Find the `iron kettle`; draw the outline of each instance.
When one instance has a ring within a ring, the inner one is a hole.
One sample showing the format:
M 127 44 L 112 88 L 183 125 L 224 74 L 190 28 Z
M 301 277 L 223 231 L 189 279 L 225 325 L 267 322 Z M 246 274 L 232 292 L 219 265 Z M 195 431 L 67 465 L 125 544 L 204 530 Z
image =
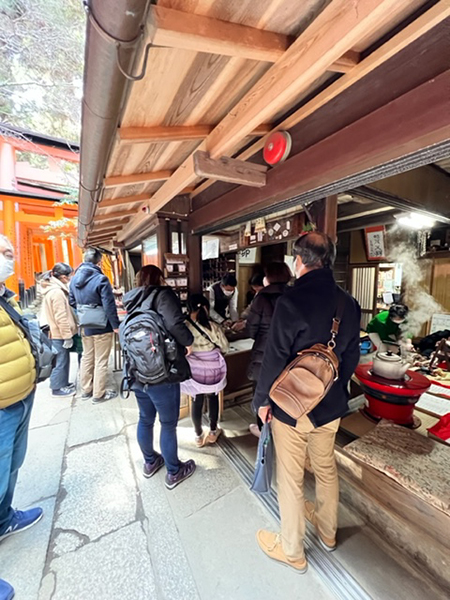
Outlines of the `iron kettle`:
M 380 351 L 375 354 L 373 361 L 373 373 L 378 376 L 386 379 L 399 380 L 403 378 L 411 364 L 400 356 L 389 351 L 385 352 L 380 352 Z

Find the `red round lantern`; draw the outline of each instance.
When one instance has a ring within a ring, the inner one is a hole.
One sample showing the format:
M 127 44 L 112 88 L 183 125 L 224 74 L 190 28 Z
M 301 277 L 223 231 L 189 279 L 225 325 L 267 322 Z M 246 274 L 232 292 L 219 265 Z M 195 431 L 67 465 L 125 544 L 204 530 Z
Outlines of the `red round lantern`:
M 287 158 L 290 153 L 292 145 L 292 139 L 289 133 L 285 131 L 276 131 L 270 135 L 265 144 L 263 152 L 263 157 L 266 163 L 273 166 L 282 162 Z

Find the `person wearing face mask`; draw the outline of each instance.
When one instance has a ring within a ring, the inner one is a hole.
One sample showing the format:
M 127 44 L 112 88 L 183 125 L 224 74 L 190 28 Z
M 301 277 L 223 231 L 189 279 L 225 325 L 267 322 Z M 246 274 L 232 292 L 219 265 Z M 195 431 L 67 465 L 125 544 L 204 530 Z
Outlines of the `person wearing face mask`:
M 77 332 L 77 325 L 73 311 L 69 304 L 69 282 L 73 272 L 72 267 L 64 263 L 56 263 L 52 270 L 50 279 L 47 286 L 43 288 L 45 316 L 50 329 L 50 335 L 53 346 L 57 352 L 55 365 L 50 376 L 50 386 L 53 397 L 72 397 L 75 393 L 75 385 L 69 383 L 70 357 L 69 349 L 74 345 L 73 337 Z
M 228 273 L 223 277 L 221 281 L 214 284 L 208 289 L 210 305 L 210 317 L 215 323 L 227 325 L 231 322 L 235 323 L 239 320 L 238 307 L 238 300 L 237 281 L 234 274 Z
M 336 285 L 332 269 L 336 255 L 336 246 L 326 234 L 314 231 L 302 235 L 294 244 L 295 270 L 297 280 L 292 288 L 288 288 L 277 301 L 270 328 L 253 402 L 254 407 L 263 422 L 271 421 L 277 461 L 277 488 L 281 519 L 281 535 L 263 529 L 257 532 L 257 541 L 261 550 L 271 558 L 289 566 L 299 573 L 305 573 L 307 566 L 303 542 L 305 534 L 305 517 L 314 525 L 319 542 L 327 552 L 336 549 L 336 539 L 339 493 L 337 469 L 334 454 L 335 439 L 341 418 L 348 410 L 348 383 L 360 359 L 360 308 L 356 300 Z M 295 420 L 270 399 L 270 391 L 274 382 L 297 355 L 317 343 L 328 344 L 333 320 L 338 314 L 342 315 L 334 351 L 339 361 L 339 376 L 328 392 L 312 411 Z M 303 487 L 304 467 L 307 452 L 315 475 L 316 489 L 316 502 L 304 502 Z
M 401 324 L 405 322 L 407 318 L 409 310 L 407 306 L 403 304 L 392 304 L 388 310 L 381 312 L 370 321 L 366 329 L 370 339 L 376 348 L 381 351 L 389 350 L 390 348 L 395 349 L 395 344 L 399 342 L 403 335 Z M 406 342 L 407 347 L 411 347 L 411 341 L 409 338 Z M 392 341 L 394 345 L 390 347 L 388 343 Z
M 37 507 L 22 511 L 13 509 L 11 505 L 17 480 L 18 472 L 23 463 L 26 453 L 28 432 L 36 385 L 36 366 L 31 347 L 23 330 L 16 321 L 21 319 L 20 310 L 14 299 L 14 293 L 5 286 L 5 281 L 14 274 L 14 248 L 6 236 L 0 235 L 0 542 L 5 538 L 25 530 L 37 523 L 43 516 L 42 508 Z M 6 582 L 0 579 L 0 598 L 12 598 L 15 590 Z M 26 320 L 22 325 L 26 328 Z

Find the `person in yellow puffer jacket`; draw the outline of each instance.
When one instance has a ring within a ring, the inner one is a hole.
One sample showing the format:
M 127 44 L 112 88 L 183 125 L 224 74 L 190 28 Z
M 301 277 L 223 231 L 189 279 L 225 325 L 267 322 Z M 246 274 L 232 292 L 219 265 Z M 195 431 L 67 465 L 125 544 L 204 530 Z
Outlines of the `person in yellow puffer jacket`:
M 14 249 L 6 236 L 0 235 L 0 542 L 5 538 L 31 527 L 42 518 L 43 512 L 41 508 L 37 507 L 22 511 L 13 509 L 11 505 L 19 469 L 23 463 L 26 452 L 29 424 L 36 386 L 36 366 L 30 345 L 21 329 L 7 313 L 12 310 L 19 312 L 18 306 L 11 291 L 7 289 L 4 282 L 14 273 Z M 3 587 L 8 584 L 0 580 Z

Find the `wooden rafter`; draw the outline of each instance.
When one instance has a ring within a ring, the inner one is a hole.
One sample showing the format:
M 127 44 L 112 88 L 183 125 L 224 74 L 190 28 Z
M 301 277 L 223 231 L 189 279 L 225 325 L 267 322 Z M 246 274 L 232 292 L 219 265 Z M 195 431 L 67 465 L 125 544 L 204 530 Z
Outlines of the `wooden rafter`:
M 272 131 L 290 129 L 305 119 L 379 67 L 394 56 L 438 25 L 444 20 L 450 16 L 450 0 L 440 0 L 438 3 L 406 27 L 362 61 L 349 73 L 343 76 L 324 90 L 278 125 Z M 254 143 L 248 148 L 238 154 L 236 158 L 247 160 L 263 149 L 269 135 L 267 135 Z M 193 196 L 198 195 L 214 183 L 214 181 L 206 181 L 195 189 Z
M 96 214 L 94 218 L 95 223 L 104 221 L 109 220 L 113 220 L 119 218 L 128 217 L 129 219 L 132 215 L 132 214 L 129 210 L 121 211 L 103 214 Z
M 227 157 L 222 157 L 219 159 L 211 159 L 206 152 L 198 151 L 194 153 L 194 168 L 196 175 L 203 177 L 208 177 L 223 181 L 256 187 L 263 187 L 266 183 L 266 176 L 267 166 L 238 160 Z
M 203 140 L 210 134 L 214 127 L 210 125 L 196 125 L 192 126 L 171 126 L 167 127 L 163 126 L 147 127 L 125 127 L 118 130 L 119 141 L 124 144 L 167 142 L 180 141 Z M 268 124 L 261 124 L 252 131 L 250 135 L 254 137 L 266 135 L 273 128 Z
M 141 173 L 135 174 L 106 177 L 104 181 L 104 186 L 106 189 L 114 187 L 137 184 L 155 181 L 163 181 L 169 179 L 173 171 L 165 170 L 161 171 L 148 173 Z
M 333 0 L 246 95 L 238 103 L 206 138 L 197 150 L 208 151 L 213 159 L 227 154 L 259 124 L 272 118 L 274 114 L 303 92 L 316 80 L 338 59 L 349 50 L 361 39 L 375 31 L 379 20 L 400 4 L 407 6 L 409 0 L 359 0 L 356 11 L 354 5 L 346 0 Z M 150 203 L 150 211 L 155 213 L 184 188 L 196 181 L 192 153 L 164 184 L 155 193 Z M 145 219 L 145 215 L 137 215 L 121 233 L 119 237 L 123 239 L 137 229 Z
M 293 37 L 256 28 L 186 12 L 171 9 L 159 6 L 152 6 L 150 10 L 150 19 L 153 44 L 157 46 L 168 47 L 220 55 L 274 63 L 279 60 L 294 41 Z M 359 56 L 357 52 L 349 51 L 330 65 L 329 71 L 346 72 L 358 62 Z
M 149 194 L 142 193 L 144 194 L 133 195 L 131 196 L 122 197 L 111 199 L 104 199 L 99 203 L 98 208 L 101 209 L 109 208 L 113 207 L 130 205 L 138 202 L 142 202 L 149 199 Z

